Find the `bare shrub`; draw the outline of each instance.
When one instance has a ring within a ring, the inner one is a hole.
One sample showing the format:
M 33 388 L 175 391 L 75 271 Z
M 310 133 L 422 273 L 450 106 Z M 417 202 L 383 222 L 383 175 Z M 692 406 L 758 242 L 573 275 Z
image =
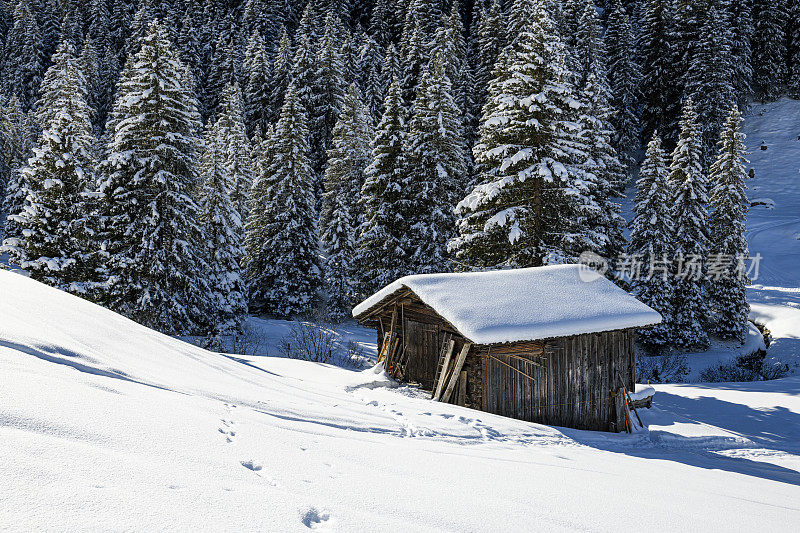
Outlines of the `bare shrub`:
M 278 348 L 281 355 L 289 358 L 324 363 L 334 363 L 334 352 L 336 345 L 336 333 L 322 323 L 316 322 L 303 322 L 297 321 L 292 323 L 289 333 L 280 340 Z
M 720 364 L 709 367 L 700 373 L 700 380 L 704 382 L 737 382 L 760 381 L 783 378 L 789 374 L 789 366 L 785 364 L 772 364 L 765 362 L 766 353 L 761 350 L 752 354 L 739 356 L 735 361 L 727 364 Z
M 364 348 L 357 342 L 350 339 L 347 343 L 345 352 L 340 363 L 343 366 L 349 368 L 357 368 L 362 366 L 367 359 L 364 353 Z
M 244 355 L 268 355 L 267 342 L 266 336 L 258 329 L 250 325 L 245 324 L 242 329 L 231 336 L 230 348 L 230 353 Z
M 689 368 L 686 355 L 681 354 L 667 353 L 663 355 L 647 356 L 641 356 L 637 358 L 636 365 L 636 377 L 638 382 L 659 383 L 668 383 L 681 382 L 689 373 Z

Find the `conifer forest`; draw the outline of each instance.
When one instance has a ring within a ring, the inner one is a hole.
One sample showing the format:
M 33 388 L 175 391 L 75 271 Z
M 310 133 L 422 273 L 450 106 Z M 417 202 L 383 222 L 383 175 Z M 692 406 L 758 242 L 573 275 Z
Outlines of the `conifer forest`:
M 663 315 L 663 323 L 640 334 L 646 348 L 707 349 L 710 337 L 743 340 L 748 326 L 748 246 L 746 236 L 748 162 L 740 124 L 752 103 L 800 96 L 800 0 L 113 0 L 22 0 L 0 2 L 0 253 L 30 277 L 99 304 L 157 330 L 174 335 L 222 336 L 238 330 L 248 313 L 277 318 L 323 317 L 334 322 L 348 319 L 355 304 L 396 279 L 409 274 L 517 268 L 592 260 L 608 277 Z M 625 197 L 631 197 L 631 214 L 624 214 Z

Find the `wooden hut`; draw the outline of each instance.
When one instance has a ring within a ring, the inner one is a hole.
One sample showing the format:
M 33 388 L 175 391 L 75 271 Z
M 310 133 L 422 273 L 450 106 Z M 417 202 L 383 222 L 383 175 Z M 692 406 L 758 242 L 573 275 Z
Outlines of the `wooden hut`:
M 432 392 L 432 398 L 514 418 L 559 426 L 608 431 L 623 431 L 621 387 L 634 390 L 634 330 L 661 322 L 659 314 L 605 278 L 579 265 L 555 266 L 474 273 L 415 275 L 398 279 L 354 308 L 354 318 L 378 331 L 379 356 L 388 372 L 398 379 L 417 383 Z

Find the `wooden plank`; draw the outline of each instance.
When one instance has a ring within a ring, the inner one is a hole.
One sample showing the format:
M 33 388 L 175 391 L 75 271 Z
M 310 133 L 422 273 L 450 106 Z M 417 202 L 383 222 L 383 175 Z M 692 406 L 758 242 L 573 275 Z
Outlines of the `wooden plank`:
M 458 394 L 458 405 L 463 406 L 466 404 L 467 378 L 467 372 L 462 370 L 460 374 L 458 386 L 459 387 Z
M 441 398 L 441 401 L 447 403 L 449 401 L 461 371 L 467 355 L 472 345 L 469 341 L 465 343 L 455 362 L 452 374 L 445 390 Z
M 448 374 L 450 362 L 455 345 L 455 340 L 449 340 L 442 368 L 435 391 L 433 395 L 433 400 L 438 401 L 441 396 L 445 381 Z

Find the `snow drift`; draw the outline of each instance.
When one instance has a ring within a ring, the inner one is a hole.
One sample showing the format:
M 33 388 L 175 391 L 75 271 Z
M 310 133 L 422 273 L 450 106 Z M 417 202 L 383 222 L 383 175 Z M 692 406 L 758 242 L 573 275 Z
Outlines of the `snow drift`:
M 600 530 L 639 529 L 643 523 L 653 530 L 796 530 L 800 523 L 800 378 L 767 383 L 656 387 L 656 408 L 641 413 L 651 430 L 629 435 L 584 432 L 537 425 L 430 401 L 426 394 L 386 378 L 380 368 L 358 372 L 294 360 L 214 354 L 147 329 L 102 308 L 8 271 L 0 271 L 0 530 L 141 530 L 306 531 L 310 529 L 347 531 Z

